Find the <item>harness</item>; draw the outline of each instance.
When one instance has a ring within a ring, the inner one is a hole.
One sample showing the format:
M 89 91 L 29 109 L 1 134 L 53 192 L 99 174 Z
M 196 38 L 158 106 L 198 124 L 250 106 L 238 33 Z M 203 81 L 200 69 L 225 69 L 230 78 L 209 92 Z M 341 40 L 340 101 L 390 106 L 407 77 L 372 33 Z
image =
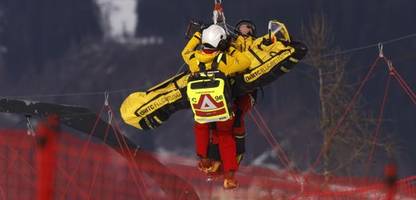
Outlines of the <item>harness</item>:
M 225 121 L 231 118 L 233 114 L 231 104 L 231 91 L 226 75 L 218 70 L 218 66 L 224 53 L 220 53 L 215 57 L 210 70 L 207 70 L 206 63 L 197 61 L 199 72 L 193 75 L 188 79 L 187 92 L 188 97 L 194 116 L 195 121 L 202 124 L 207 123 L 221 121 Z

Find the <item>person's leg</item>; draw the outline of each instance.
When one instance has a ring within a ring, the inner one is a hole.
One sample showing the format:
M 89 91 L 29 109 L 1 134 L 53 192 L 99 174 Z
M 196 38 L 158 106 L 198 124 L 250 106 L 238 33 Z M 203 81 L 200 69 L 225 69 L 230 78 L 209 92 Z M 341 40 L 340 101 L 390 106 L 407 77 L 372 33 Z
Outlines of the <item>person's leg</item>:
M 250 94 L 246 94 L 238 98 L 235 103 L 234 111 L 236 114 L 236 119 L 234 124 L 233 131 L 235 138 L 236 143 L 237 159 L 238 163 L 240 164 L 243 158 L 245 151 L 245 136 L 246 132 L 245 123 L 245 117 L 246 115 L 251 109 L 254 101 Z
M 194 127 L 195 143 L 196 153 L 200 160 L 198 163 L 198 169 L 206 173 L 207 173 L 211 166 L 211 162 L 208 158 L 208 154 L 207 152 L 209 143 L 209 139 L 210 129 L 209 124 L 202 124 L 195 122 Z
M 195 143 L 196 153 L 199 157 L 204 158 L 208 157 L 207 156 L 207 150 L 209 142 L 209 138 L 210 130 L 209 124 L 202 124 L 195 122 L 194 127 Z
M 212 166 L 208 172 L 211 175 L 219 175 L 219 174 L 221 171 L 221 163 L 222 165 L 221 158 L 219 148 L 219 141 L 218 135 L 215 129 L 216 128 L 214 128 L 211 133 L 211 137 L 210 142 L 208 148 L 208 158 L 211 162 L 211 166 Z
M 244 114 L 241 114 L 238 119 L 238 123 L 236 123 L 234 124 L 233 133 L 236 145 L 236 150 L 237 160 L 238 164 L 240 164 L 243 158 L 245 151 L 245 125 Z
M 233 126 L 234 120 L 232 119 L 227 121 L 221 122 L 217 122 L 216 130 L 218 135 L 219 150 L 223 165 L 224 173 L 224 186 L 226 189 L 230 189 L 234 188 L 238 186 L 238 184 L 234 177 L 234 173 L 237 171 L 238 167 L 237 161 L 236 146 L 234 137 L 233 132 Z
M 236 148 L 237 162 L 239 165 L 243 158 L 245 151 L 245 121 L 244 119 L 246 114 L 251 108 L 252 103 L 252 99 L 250 95 L 245 95 L 240 97 L 236 100 L 234 105 L 233 110 L 235 114 L 234 123 L 232 129 L 235 138 Z M 212 139 L 209 145 L 208 152 L 208 157 L 212 162 L 213 167 L 211 173 L 215 173 L 220 169 L 221 161 L 221 157 L 219 152 L 218 137 L 216 133 L 216 128 L 213 129 Z M 228 124 L 223 122 L 219 124 Z

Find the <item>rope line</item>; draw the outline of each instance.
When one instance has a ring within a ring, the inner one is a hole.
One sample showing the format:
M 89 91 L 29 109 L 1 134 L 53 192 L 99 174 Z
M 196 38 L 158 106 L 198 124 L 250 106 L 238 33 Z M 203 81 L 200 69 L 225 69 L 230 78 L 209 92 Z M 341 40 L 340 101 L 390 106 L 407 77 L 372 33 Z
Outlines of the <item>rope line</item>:
M 61 195 L 61 199 L 65 199 L 64 198 L 68 191 L 70 184 L 72 184 L 74 180 L 74 178 L 76 174 L 79 169 L 83 158 L 87 152 L 90 142 L 91 144 L 92 137 L 94 134 L 99 122 L 99 116 L 101 115 L 105 108 L 105 106 L 103 105 L 100 112 L 99 113 L 91 130 L 89 134 L 88 132 L 88 138 L 84 145 L 83 146 L 76 166 L 74 170 L 68 179 L 69 179 L 65 187 L 65 189 L 63 193 Z
M 94 96 L 103 95 L 107 92 L 110 94 L 117 93 L 121 93 L 126 92 L 135 91 L 143 89 L 144 88 L 129 88 L 127 89 L 123 89 L 107 91 L 102 91 L 82 92 L 65 93 L 47 94 L 43 94 L 35 95 L 31 94 L 27 95 L 11 95 L 1 96 L 0 94 L 0 98 L 41 98 L 48 97 L 46 98 L 53 97 L 63 97 L 82 96 Z
M 385 61 L 388 63 L 390 72 L 396 80 L 397 80 L 404 91 L 409 97 L 414 104 L 416 105 L 416 94 L 409 85 L 400 74 L 394 66 L 391 61 L 386 58 L 385 57 Z
M 144 178 L 136 162 L 135 155 L 133 155 L 132 151 L 128 145 L 124 136 L 122 135 L 120 126 L 116 120 L 113 120 L 112 123 L 115 126 L 111 126 L 118 143 L 123 153 L 129 157 L 133 166 L 132 168 L 130 164 L 129 165 L 129 171 L 136 185 L 139 192 L 139 194 L 142 198 L 146 199 L 146 195 L 142 189 L 146 191 L 148 191 L 148 187 L 144 181 Z M 113 113 L 112 107 L 108 104 L 107 109 L 108 113 Z M 137 179 L 136 174 L 133 172 L 137 172 L 139 179 L 138 181 Z M 139 180 L 140 182 L 140 186 L 138 182 Z
M 279 155 L 280 153 L 286 163 L 289 168 L 291 162 L 283 149 L 280 144 L 274 136 L 273 133 L 270 128 L 265 121 L 263 116 L 261 114 L 256 107 L 253 107 L 254 110 L 260 120 L 261 123 L 266 130 L 266 132 L 265 132 L 269 137 L 274 144 L 274 147 L 277 148 Z
M 98 161 L 98 163 L 95 167 L 93 172 L 93 176 L 88 190 L 88 200 L 91 199 L 92 193 L 92 191 L 95 185 L 97 177 L 98 177 L 98 173 L 101 167 L 100 166 L 100 161 Z M 104 143 L 106 143 L 108 135 L 110 128 L 110 124 L 108 124 L 106 128 L 105 133 L 103 140 Z
M 251 118 L 255 123 L 260 130 L 260 134 L 261 133 L 272 148 L 273 151 L 277 150 L 276 149 L 273 143 L 270 138 L 266 135 L 265 131 L 262 127 L 262 126 L 255 116 L 250 112 L 249 113 L 249 114 Z M 289 168 L 289 163 L 283 158 L 279 152 L 275 152 L 277 153 L 277 156 L 282 164 L 285 166 L 283 167 Z
M 329 138 L 332 138 L 337 132 L 337 131 L 346 119 L 347 116 L 350 112 L 355 104 L 356 100 L 357 100 L 359 95 L 369 79 L 378 63 L 381 57 L 377 57 L 377 58 L 374 62 L 370 67 L 368 71 L 366 76 L 364 77 L 360 83 L 360 85 L 349 104 L 347 106 L 344 112 L 334 128 L 330 130 L 329 134 L 328 132 Z M 324 148 L 326 147 L 324 146 L 323 145 L 318 156 L 316 160 L 312 166 L 313 170 L 317 166 L 324 153 L 324 152 L 328 150 Z
M 266 131 L 264 130 L 267 128 L 263 127 L 262 126 L 262 125 L 250 111 L 249 114 L 252 119 L 260 130 L 260 132 L 271 146 L 272 147 L 272 151 L 275 151 L 277 156 L 280 161 L 285 167 L 285 168 L 290 171 L 288 172 L 291 177 L 295 180 L 299 182 L 299 178 L 297 174 L 294 172 L 296 172 L 296 168 L 293 172 L 290 168 L 290 162 L 281 146 L 280 145 L 277 141 L 278 140 L 274 141 L 277 143 L 273 143 L 273 139 L 275 139 L 272 135 L 268 135 Z M 265 125 L 263 124 L 263 126 L 267 126 Z M 256 108 L 254 107 L 253 107 L 254 109 Z
M 397 80 L 404 91 L 409 97 L 414 104 L 416 104 L 416 98 L 413 94 L 412 96 L 412 91 L 409 91 L 409 88 L 405 87 L 408 86 L 404 84 L 407 84 L 401 80 L 395 73 L 394 77 Z
M 114 126 L 112 126 L 113 131 L 118 143 L 119 147 L 120 147 L 122 152 L 124 155 L 128 155 L 130 158 L 130 160 L 128 166 L 130 177 L 132 177 L 134 183 L 137 188 L 136 188 L 138 191 L 141 198 L 142 199 L 146 199 L 144 194 L 141 188 L 145 189 L 147 191 L 146 187 L 147 188 L 145 183 L 144 182 L 143 177 L 141 173 L 138 169 L 138 167 L 135 162 L 135 160 L 133 160 L 131 154 L 130 155 L 131 150 L 126 146 L 122 144 L 120 137 L 124 137 L 123 136 L 119 136 L 119 134 Z M 138 179 L 135 173 L 134 173 L 136 170 L 139 175 L 139 181 Z M 127 152 L 127 153 L 125 152 L 126 150 Z M 139 182 L 140 179 L 140 184 Z
M 412 33 L 404 36 L 399 37 L 384 41 L 376 43 L 358 47 L 353 48 L 340 51 L 340 52 L 329 54 L 324 55 L 319 58 L 325 58 L 329 57 L 342 55 L 349 54 L 355 52 L 360 51 L 371 48 L 377 47 L 381 44 L 385 45 L 388 44 L 394 43 L 399 41 L 416 37 L 416 33 Z M 306 58 L 305 60 L 307 60 Z
M 391 75 L 388 75 L 385 88 L 384 90 L 384 94 L 382 102 L 380 106 L 379 117 L 378 115 L 377 121 L 376 128 L 373 134 L 373 139 L 371 144 L 371 148 L 367 162 L 366 168 L 365 175 L 368 175 L 373 159 L 373 158 L 375 151 L 376 143 L 379 136 L 382 122 L 384 114 L 386 104 L 389 93 L 390 85 L 392 77 Z
M 360 85 L 353 97 L 346 108 L 342 116 L 339 120 L 336 125 L 329 133 L 330 140 L 336 134 L 338 129 L 343 123 L 350 112 L 352 108 L 355 103 L 358 96 L 361 92 L 366 83 L 377 65 L 378 61 L 382 59 L 388 67 L 389 71 L 389 78 L 387 81 L 384 95 L 382 104 L 380 110 L 379 116 L 376 129 L 374 133 L 373 144 L 369 157 L 367 165 L 367 172 L 372 160 L 372 155 L 374 152 L 374 146 L 380 131 L 382 117 L 384 114 L 384 110 L 385 104 L 387 100 L 388 90 L 390 86 L 391 76 L 397 80 L 401 87 L 404 92 L 408 95 L 412 102 L 416 105 L 416 95 L 407 83 L 401 76 L 393 65 L 391 61 L 384 56 L 385 55 L 379 54 L 383 56 L 379 56 L 370 68 L 367 74 L 364 79 L 360 83 Z M 318 164 L 323 155 L 324 152 L 329 149 L 325 149 L 323 145 L 316 160 L 312 166 L 314 169 Z

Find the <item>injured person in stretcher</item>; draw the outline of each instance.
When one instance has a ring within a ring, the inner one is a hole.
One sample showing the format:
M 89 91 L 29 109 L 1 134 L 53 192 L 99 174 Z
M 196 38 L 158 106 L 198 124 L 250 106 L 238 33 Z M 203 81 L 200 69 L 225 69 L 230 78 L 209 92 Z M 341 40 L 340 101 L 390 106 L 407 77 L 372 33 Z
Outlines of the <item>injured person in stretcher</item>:
M 143 130 L 153 129 L 158 127 L 174 113 L 179 110 L 191 108 L 194 114 L 194 130 L 196 153 L 199 158 L 198 168 L 206 174 L 224 174 L 224 188 L 229 189 L 236 188 L 238 184 L 235 176 L 245 151 L 245 127 L 244 118 L 254 104 L 256 90 L 276 80 L 288 72 L 306 55 L 307 50 L 304 44 L 292 40 L 284 24 L 274 20 L 270 21 L 268 33 L 261 37 L 256 38 L 255 25 L 248 20 L 242 20 L 237 24 L 233 37 L 227 29 L 219 24 L 213 24 L 197 31 L 192 35 L 182 52 L 182 56 L 189 69 L 151 88 L 145 92 L 135 92 L 128 96 L 122 104 L 120 110 L 123 120 L 128 124 Z

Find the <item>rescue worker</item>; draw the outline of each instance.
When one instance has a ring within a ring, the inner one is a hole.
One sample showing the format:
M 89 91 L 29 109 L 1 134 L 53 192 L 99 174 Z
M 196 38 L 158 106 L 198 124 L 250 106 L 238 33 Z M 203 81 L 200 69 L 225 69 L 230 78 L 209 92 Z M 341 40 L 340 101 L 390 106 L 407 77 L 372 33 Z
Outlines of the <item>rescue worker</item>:
M 244 121 L 245 116 L 251 109 L 254 103 L 256 96 L 256 91 L 252 92 L 242 96 L 238 97 L 235 102 L 236 107 L 235 110 L 236 118 L 233 131 L 235 137 L 237 148 L 237 154 L 239 163 L 242 161 L 245 150 L 245 119 Z M 252 44 L 256 38 L 256 29 L 254 23 L 248 20 L 240 20 L 236 25 L 236 32 L 239 34 L 234 44 L 238 50 L 242 51 L 240 52 L 248 51 Z
M 233 128 L 233 132 L 235 139 L 236 143 L 237 159 L 239 165 L 243 158 L 245 151 L 245 119 L 244 121 L 245 116 L 251 109 L 254 104 L 255 99 L 256 95 L 256 90 L 250 93 L 236 98 L 233 109 L 235 117 Z M 242 20 L 237 23 L 235 27 L 235 31 L 238 35 L 231 45 L 240 51 L 243 52 L 248 50 L 256 38 L 256 30 L 255 26 L 251 21 L 247 20 Z M 221 164 L 221 160 L 218 149 L 218 143 L 215 134 L 208 148 L 208 157 L 211 161 L 211 166 L 204 171 L 208 174 L 215 174 L 220 170 Z
M 242 52 L 247 51 L 250 47 L 256 38 L 256 28 L 253 22 L 252 22 L 248 20 L 241 20 L 236 24 L 235 29 L 235 31 L 238 35 L 234 43 L 233 44 L 236 48 Z
M 225 29 L 218 25 L 213 24 L 201 32 L 196 32 L 182 51 L 182 56 L 185 62 L 189 67 L 190 71 L 194 75 L 201 71 L 201 62 L 207 71 L 215 64 L 220 72 L 229 77 L 248 69 L 251 62 L 249 58 L 236 49 L 229 45 Z M 238 168 L 236 148 L 236 144 L 233 133 L 234 117 L 232 116 L 229 120 L 212 123 L 207 123 L 203 124 L 195 122 L 194 128 L 196 152 L 200 159 L 198 167 L 203 170 L 210 168 L 211 164 L 207 154 L 208 145 L 210 141 L 210 132 L 218 138 L 219 153 L 222 161 L 224 173 L 224 189 L 230 189 L 235 188 L 239 185 L 234 176 Z M 197 49 L 200 44 L 202 44 L 202 49 Z

